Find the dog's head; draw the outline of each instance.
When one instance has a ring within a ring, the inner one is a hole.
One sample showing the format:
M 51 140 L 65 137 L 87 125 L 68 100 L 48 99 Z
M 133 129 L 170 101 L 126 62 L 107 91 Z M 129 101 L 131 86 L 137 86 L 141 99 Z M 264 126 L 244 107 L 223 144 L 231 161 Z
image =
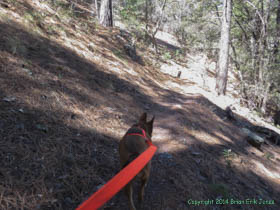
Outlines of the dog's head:
M 153 128 L 153 124 L 155 117 L 154 115 L 153 118 L 149 121 L 147 123 L 147 113 L 143 113 L 140 118 L 138 123 L 137 126 L 139 126 L 143 129 L 144 129 L 147 134 L 151 137 L 152 137 Z

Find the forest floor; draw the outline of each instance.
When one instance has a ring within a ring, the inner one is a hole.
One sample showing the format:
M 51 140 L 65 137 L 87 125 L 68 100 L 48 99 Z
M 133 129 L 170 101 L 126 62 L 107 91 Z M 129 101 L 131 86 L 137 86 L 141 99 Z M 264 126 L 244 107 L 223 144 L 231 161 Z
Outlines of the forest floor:
M 231 100 L 232 96 L 218 97 L 209 89 L 205 89 L 192 80 L 174 78 L 159 71 L 156 62 L 164 62 L 150 49 L 143 46 L 136 50 L 142 62 L 134 62 L 125 53 L 123 47 L 126 42 L 118 28 L 106 29 L 89 20 L 73 16 L 65 12 L 63 5 L 55 9 L 47 1 L 23 0 L 16 1 L 4 0 L 0 4 L 0 209 L 74 209 L 116 174 L 119 170 L 118 143 L 129 127 L 145 112 L 156 117 L 152 139 L 158 149 L 152 161 L 151 177 L 146 189 L 144 203 L 140 209 L 150 210 L 163 209 L 280 209 L 280 147 L 268 142 L 263 146 L 261 151 L 248 144 L 239 124 L 227 119 L 225 111 L 226 100 Z M 103 209 L 128 209 L 128 200 L 121 191 L 104 205 Z M 196 206 L 188 204 L 190 200 L 214 200 L 213 204 Z M 251 126 L 256 123 L 239 113 L 234 114 Z M 248 198 L 248 202 L 256 200 L 257 204 L 242 204 Z M 223 199 L 228 199 L 229 204 L 217 204 Z M 235 204 L 230 204 L 235 199 Z

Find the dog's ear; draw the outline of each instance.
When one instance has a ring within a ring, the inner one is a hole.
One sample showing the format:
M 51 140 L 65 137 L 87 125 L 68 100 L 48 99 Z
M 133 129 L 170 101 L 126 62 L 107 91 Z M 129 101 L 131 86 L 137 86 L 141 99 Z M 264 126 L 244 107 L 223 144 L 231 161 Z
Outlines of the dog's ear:
M 152 127 L 153 125 L 153 121 L 154 123 L 155 116 L 153 116 L 153 118 L 147 123 L 150 124 Z
M 140 118 L 139 120 L 139 124 L 143 124 L 146 123 L 147 117 L 147 113 L 143 113 Z
M 150 120 L 152 121 L 147 122 L 149 133 L 150 136 L 152 136 L 153 129 L 153 125 L 155 117 L 154 115 L 152 119 Z

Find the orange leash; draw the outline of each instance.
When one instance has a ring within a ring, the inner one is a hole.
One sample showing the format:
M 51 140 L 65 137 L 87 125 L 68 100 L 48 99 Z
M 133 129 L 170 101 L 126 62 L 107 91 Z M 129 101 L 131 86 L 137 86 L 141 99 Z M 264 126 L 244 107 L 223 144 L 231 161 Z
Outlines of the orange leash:
M 109 200 L 117 193 L 138 174 L 149 161 L 150 161 L 157 149 L 156 145 L 155 147 L 151 142 L 149 142 L 149 146 L 147 150 L 146 150 L 124 168 L 108 182 L 87 200 L 79 206 L 76 210 L 95 210 L 99 208 L 106 202 Z

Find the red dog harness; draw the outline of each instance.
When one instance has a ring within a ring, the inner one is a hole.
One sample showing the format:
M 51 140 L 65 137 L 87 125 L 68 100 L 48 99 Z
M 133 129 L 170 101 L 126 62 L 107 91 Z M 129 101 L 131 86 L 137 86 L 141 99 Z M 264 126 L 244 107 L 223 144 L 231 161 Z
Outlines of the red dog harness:
M 140 127 L 138 128 L 141 129 L 142 133 L 141 134 L 139 133 L 128 133 L 127 136 L 130 136 L 135 135 L 140 136 L 146 140 L 146 142 L 149 146 L 153 145 L 151 140 L 146 136 L 146 134 L 145 130 Z

